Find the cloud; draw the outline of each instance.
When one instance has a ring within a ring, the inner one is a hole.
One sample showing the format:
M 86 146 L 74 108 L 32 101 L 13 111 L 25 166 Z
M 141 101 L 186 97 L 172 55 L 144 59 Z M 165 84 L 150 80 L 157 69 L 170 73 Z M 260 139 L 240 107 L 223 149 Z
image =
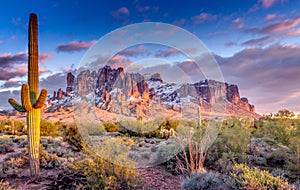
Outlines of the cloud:
M 5 41 L 2 40 L 0 40 L 0 44 L 1 44 Z
M 260 30 L 261 33 L 266 33 L 268 34 L 273 33 L 277 33 L 286 31 L 291 29 L 299 25 L 300 21 L 300 18 L 295 18 L 291 19 L 285 19 L 287 20 L 277 22 L 273 24 L 271 24 L 265 27 Z
M 111 14 L 114 18 L 119 19 L 123 19 L 127 18 L 130 14 L 130 12 L 127 7 L 122 7 L 116 10 L 111 12 Z
M 20 87 L 21 85 L 21 81 L 17 81 L 9 80 L 10 81 L 6 81 L 3 85 L 0 86 L 2 89 L 16 87 Z
M 211 21 L 216 19 L 217 17 L 217 15 L 215 15 L 208 13 L 203 12 L 196 16 L 194 16 L 191 18 L 195 25 L 196 24 L 200 24 L 207 21 Z
M 163 58 L 175 55 L 182 53 L 181 52 L 174 48 L 168 48 L 164 50 L 159 50 L 155 53 L 155 57 L 163 57 Z
M 88 49 L 88 48 L 96 43 L 96 40 L 91 40 L 93 41 L 86 41 L 88 42 L 80 41 L 72 41 L 67 44 L 61 44 L 57 47 L 57 51 L 60 52 L 69 52 L 80 51 Z
M 17 63 L 22 63 L 26 61 L 27 61 L 27 54 L 23 52 L 18 52 L 17 54 L 13 55 L 10 53 L 5 53 L 0 56 L 0 67 L 4 67 L 10 64 Z
M 178 26 L 182 26 L 186 21 L 186 19 L 181 18 L 183 19 L 177 20 L 172 22 L 172 24 Z
M 67 72 L 62 72 L 58 73 L 52 74 L 46 77 L 47 78 L 42 78 L 40 81 L 40 88 L 44 88 L 48 89 L 50 97 L 51 96 L 52 96 L 53 91 L 57 91 L 60 87 L 61 88 L 64 90 L 66 87 L 66 82 Z
M 127 56 L 136 57 L 138 55 L 149 55 L 150 51 L 149 53 L 148 51 L 144 45 L 139 45 L 139 46 L 132 48 L 125 49 L 117 53 L 119 55 Z
M 141 7 L 137 7 L 137 11 L 140 12 L 146 12 L 150 10 L 150 6 L 139 6 Z M 129 11 L 128 12 L 129 14 Z
M 237 53 L 230 57 L 225 58 L 218 56 L 215 56 L 220 66 L 226 82 L 237 84 L 240 88 L 242 96 L 247 96 L 251 102 L 255 104 L 259 113 L 274 112 L 281 108 L 288 108 L 298 112 L 300 111 L 299 106 L 294 102 L 300 102 L 300 96 L 292 96 L 299 85 L 300 77 L 299 73 L 300 67 L 299 61 L 300 59 L 300 46 L 292 45 L 274 45 L 264 48 L 255 47 L 245 49 Z
M 267 9 L 271 7 L 275 4 L 279 2 L 281 2 L 282 3 L 288 1 L 286 0 L 258 0 L 258 1 L 254 6 L 250 8 L 248 12 L 253 12 L 259 10 L 261 8 Z
M 300 28 L 297 28 L 297 29 L 290 31 L 287 33 L 287 36 L 291 36 L 300 35 Z
M 264 21 L 269 21 L 274 19 L 278 16 L 275 14 L 269 14 L 265 16 Z
M 230 47 L 236 45 L 237 45 L 237 43 L 231 40 L 227 41 L 224 45 L 227 47 Z
M 27 74 L 27 64 L 28 58 L 27 53 L 21 52 L 19 52 L 14 55 L 10 53 L 5 53 L 0 56 L 0 70 L 1 68 L 0 76 L 0 80 L 7 80 L 18 77 L 22 77 Z M 39 58 L 42 63 L 46 60 L 51 58 L 51 54 L 47 53 L 41 53 Z M 44 73 L 49 71 L 42 67 L 40 67 L 40 71 L 38 72 Z
M 107 65 L 108 65 L 115 69 L 119 67 L 121 67 L 125 68 L 131 65 L 132 65 L 132 61 L 124 56 L 120 55 L 118 55 L 118 54 L 114 56 L 109 60 Z
M 52 58 L 52 54 L 48 53 L 42 53 L 40 54 L 39 55 L 39 60 L 42 64 L 43 63 L 47 60 Z
M 237 18 L 234 20 L 232 22 L 235 28 L 240 29 L 244 27 L 244 24 L 241 18 L 239 18 L 241 17 Z
M 254 46 L 257 45 L 262 46 L 266 44 L 266 43 L 270 41 L 271 37 L 270 39 L 270 36 L 264 36 L 264 37 L 252 39 L 250 40 L 248 40 L 242 43 L 242 45 L 250 46 Z

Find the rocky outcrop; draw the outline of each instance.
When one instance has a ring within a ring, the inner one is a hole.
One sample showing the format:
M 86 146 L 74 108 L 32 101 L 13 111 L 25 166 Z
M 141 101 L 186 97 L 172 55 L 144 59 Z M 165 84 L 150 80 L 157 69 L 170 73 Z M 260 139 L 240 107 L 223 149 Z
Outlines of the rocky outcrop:
M 67 76 L 67 81 L 66 94 L 69 95 L 70 95 L 70 94 L 74 89 L 75 81 L 75 77 L 72 73 L 68 73 Z
M 72 73 L 68 73 L 67 78 L 67 85 L 66 92 L 63 92 L 61 88 L 53 94 L 52 100 L 61 100 L 64 96 L 71 97 L 74 93 L 80 95 L 83 99 L 90 100 L 90 98 L 96 98 L 90 101 L 95 103 L 96 106 L 102 109 L 117 113 L 128 115 L 136 114 L 136 106 L 142 102 L 143 102 L 143 113 L 147 113 L 148 108 L 153 103 L 163 105 L 175 111 L 180 111 L 184 102 L 188 102 L 190 101 L 198 105 L 201 99 L 204 110 L 209 111 L 212 104 L 220 103 L 224 101 L 230 103 L 228 107 L 233 109 L 238 108 L 238 109 L 242 108 L 245 112 L 255 113 L 255 107 L 249 103 L 248 99 L 244 97 L 240 98 L 239 90 L 237 85 L 229 84 L 212 80 L 205 80 L 192 84 L 177 84 L 165 83 L 159 73 L 151 74 L 129 73 L 125 73 L 123 68 L 114 69 L 109 66 L 105 66 L 97 71 L 93 71 L 85 70 L 80 72 L 76 79 Z M 236 113 L 232 109 L 231 113 Z

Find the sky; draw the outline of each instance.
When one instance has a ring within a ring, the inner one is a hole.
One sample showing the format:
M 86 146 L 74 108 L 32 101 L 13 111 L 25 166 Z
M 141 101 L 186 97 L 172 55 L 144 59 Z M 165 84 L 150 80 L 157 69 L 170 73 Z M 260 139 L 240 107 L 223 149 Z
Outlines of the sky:
M 61 87 L 65 89 L 66 73 L 75 71 L 91 46 L 96 46 L 98 40 L 108 35 L 122 27 L 126 27 L 132 24 L 151 22 L 158 22 L 174 25 L 183 29 L 200 39 L 215 58 L 226 82 L 239 85 L 241 97 L 247 97 L 252 105 L 256 105 L 256 111 L 260 114 L 276 113 L 279 109 L 287 109 L 300 114 L 300 0 L 252 0 L 238 1 L 234 0 L 222 1 L 191 0 L 179 1 L 157 0 L 146 1 L 136 0 L 131 1 L 119 0 L 114 1 L 104 0 L 92 1 L 60 0 L 29 1 L 1 0 L 0 13 L 0 109 L 8 109 L 7 98 L 12 97 L 19 99 L 21 85 L 27 81 L 27 44 L 28 18 L 30 13 L 34 12 L 38 15 L 39 27 L 40 86 L 48 88 L 50 93 Z M 189 70 L 189 57 L 171 47 L 152 44 L 140 44 L 126 48 L 111 58 L 110 63 L 121 63 L 127 66 L 137 63 L 142 64 L 158 61 L 177 65 Z

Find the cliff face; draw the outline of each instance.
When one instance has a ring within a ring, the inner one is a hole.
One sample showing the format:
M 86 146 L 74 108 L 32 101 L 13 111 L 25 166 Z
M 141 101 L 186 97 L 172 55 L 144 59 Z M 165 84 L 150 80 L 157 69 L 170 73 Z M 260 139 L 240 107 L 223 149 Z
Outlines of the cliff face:
M 128 113 L 138 107 L 138 104 L 143 104 L 145 108 L 142 112 L 147 112 L 146 105 L 150 106 L 151 102 L 157 102 L 165 105 L 175 111 L 179 111 L 184 102 L 191 101 L 197 104 L 202 103 L 209 111 L 209 105 L 225 101 L 231 104 L 229 107 L 242 108 L 245 112 L 255 113 L 255 107 L 249 103 L 248 99 L 240 97 L 238 86 L 221 82 L 210 80 L 205 80 L 192 84 L 170 84 L 163 81 L 159 73 L 144 75 L 137 73 L 125 73 L 123 68 L 113 69 L 109 66 L 105 66 L 97 71 L 92 72 L 88 70 L 80 72 L 76 79 L 72 73 L 68 73 L 67 78 L 67 87 L 65 92 L 60 89 L 53 94 L 52 100 L 61 100 L 64 96 L 69 97 L 74 96 L 74 91 L 84 98 L 95 98 L 95 105 L 99 108 L 114 112 L 123 113 Z M 129 108 L 124 108 L 125 103 Z M 131 102 L 136 99 L 135 103 Z

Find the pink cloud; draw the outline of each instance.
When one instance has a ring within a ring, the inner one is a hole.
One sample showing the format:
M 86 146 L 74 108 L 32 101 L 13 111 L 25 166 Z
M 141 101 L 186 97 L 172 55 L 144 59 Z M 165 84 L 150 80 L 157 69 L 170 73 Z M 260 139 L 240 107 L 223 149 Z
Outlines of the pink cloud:
M 3 40 L 0 40 L 0 44 L 4 43 L 3 42 Z
M 277 15 L 275 14 L 268 14 L 264 19 L 264 21 L 269 21 L 275 19 Z
M 300 28 L 298 28 L 298 29 L 290 31 L 285 35 L 290 36 L 300 35 Z
M 195 24 L 200 24 L 207 21 L 215 20 L 217 17 L 217 15 L 213 15 L 209 13 L 204 13 L 206 12 L 202 13 L 196 16 L 194 16 L 191 18 Z
M 165 50 L 160 50 L 155 53 L 155 57 L 168 57 L 174 55 L 180 54 L 181 52 L 174 48 L 169 48 Z
M 145 54 L 149 54 L 148 50 L 147 49 L 144 45 L 139 45 L 137 46 L 136 46 L 132 48 L 128 48 L 123 50 L 119 52 L 118 51 L 118 55 L 131 56 L 135 56 Z
M 294 19 L 287 19 L 283 21 L 278 22 L 267 26 L 262 29 L 261 28 L 261 33 L 277 33 L 289 30 L 297 26 L 300 22 L 300 18 L 296 18 Z
M 123 19 L 129 16 L 130 14 L 129 10 L 127 9 L 129 8 L 123 7 L 120 8 L 116 10 L 111 12 L 111 14 L 114 18 L 119 19 Z
M 125 68 L 131 65 L 132 65 L 132 61 L 124 56 L 123 55 L 119 55 L 117 54 L 111 58 L 110 59 L 108 62 L 108 65 L 113 68 L 115 69 L 119 67 L 121 67 Z
M 53 56 L 49 53 L 43 53 L 39 54 L 39 59 L 41 63 L 44 63 L 47 59 L 51 59 L 52 57 Z
M 173 21 L 172 25 L 173 24 L 177 26 L 182 26 L 186 21 L 186 19 L 183 19 L 182 17 L 182 19 L 174 21 Z
M 84 50 L 88 49 L 88 48 L 96 43 L 96 40 L 93 40 L 91 41 L 86 42 L 82 41 L 73 41 L 67 44 L 61 44 L 57 47 L 57 51 L 60 52 L 71 52 Z
M 241 18 L 239 18 L 241 17 L 237 18 L 234 20 L 232 22 L 235 28 L 240 29 L 244 27 L 244 24 Z
M 275 0 L 259 0 L 259 1 L 262 5 L 264 8 L 269 8 L 277 1 Z

